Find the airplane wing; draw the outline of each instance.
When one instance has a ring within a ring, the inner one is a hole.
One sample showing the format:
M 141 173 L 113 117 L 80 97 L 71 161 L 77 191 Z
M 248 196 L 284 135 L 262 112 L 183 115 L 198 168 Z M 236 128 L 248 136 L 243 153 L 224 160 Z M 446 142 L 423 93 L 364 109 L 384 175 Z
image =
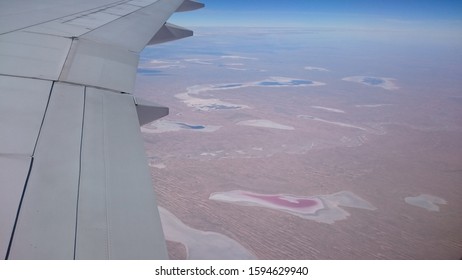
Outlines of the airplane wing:
M 188 0 L 20 0 L 16 1 L 0 0 L 0 256 L 5 259 L 160 259 L 167 258 L 166 247 L 139 126 L 168 114 L 168 109 L 134 98 L 133 93 L 139 54 L 146 45 L 163 42 L 192 35 L 192 31 L 165 22 L 175 12 L 201 8 L 203 4 Z

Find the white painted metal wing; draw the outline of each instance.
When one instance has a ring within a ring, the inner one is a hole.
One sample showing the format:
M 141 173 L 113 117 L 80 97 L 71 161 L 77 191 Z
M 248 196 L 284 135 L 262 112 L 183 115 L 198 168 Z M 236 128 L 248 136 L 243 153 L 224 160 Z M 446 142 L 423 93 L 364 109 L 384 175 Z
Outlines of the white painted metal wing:
M 172 13 L 200 8 L 202 4 L 187 0 L 81 0 L 48 0 L 40 1 L 25 0 L 21 1 L 0 1 L 0 247 L 0 256 L 6 259 L 157 259 L 167 258 L 166 248 L 149 171 L 146 162 L 139 126 L 168 114 L 168 108 L 135 99 L 132 95 L 140 51 L 148 44 L 162 42 L 192 35 L 191 31 L 165 23 Z

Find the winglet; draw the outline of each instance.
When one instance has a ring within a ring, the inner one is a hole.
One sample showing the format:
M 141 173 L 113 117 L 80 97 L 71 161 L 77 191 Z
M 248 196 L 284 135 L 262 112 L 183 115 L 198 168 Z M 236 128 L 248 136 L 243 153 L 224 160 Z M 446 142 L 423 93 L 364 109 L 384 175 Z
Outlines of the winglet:
M 195 1 L 189 0 L 185 0 L 176 11 L 177 12 L 183 12 L 190 11 L 202 8 L 205 6 L 203 3 L 200 3 Z

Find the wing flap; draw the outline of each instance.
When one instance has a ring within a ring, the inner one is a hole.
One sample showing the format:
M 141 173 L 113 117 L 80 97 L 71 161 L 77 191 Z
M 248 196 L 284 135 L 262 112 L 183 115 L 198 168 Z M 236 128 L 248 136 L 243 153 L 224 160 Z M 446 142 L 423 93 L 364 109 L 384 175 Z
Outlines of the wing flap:
M 82 148 L 82 167 L 77 228 L 76 259 L 167 259 L 166 247 L 158 213 L 154 191 L 148 169 L 134 101 L 132 95 L 118 94 L 108 91 L 91 88 L 87 88 Z
M 39 137 L 28 183 L 25 192 L 10 250 L 9 258 L 16 259 L 74 259 L 74 251 L 76 211 L 80 162 L 80 149 L 84 98 L 84 87 L 60 83 L 55 83 L 51 95 L 43 126 Z

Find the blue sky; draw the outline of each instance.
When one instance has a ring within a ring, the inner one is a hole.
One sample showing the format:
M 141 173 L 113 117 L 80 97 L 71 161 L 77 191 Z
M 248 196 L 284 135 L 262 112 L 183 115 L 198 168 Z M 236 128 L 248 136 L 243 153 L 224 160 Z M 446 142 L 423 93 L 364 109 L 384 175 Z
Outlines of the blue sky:
M 205 9 L 191 13 L 175 16 L 176 21 L 185 22 L 199 26 L 285 26 L 327 27 L 340 26 L 352 26 L 356 27 L 365 26 L 373 26 L 377 27 L 387 25 L 388 23 L 396 25 L 413 22 L 418 24 L 439 22 L 441 23 L 462 25 L 462 1 L 434 0 L 285 0 L 202 0 L 206 5 Z

